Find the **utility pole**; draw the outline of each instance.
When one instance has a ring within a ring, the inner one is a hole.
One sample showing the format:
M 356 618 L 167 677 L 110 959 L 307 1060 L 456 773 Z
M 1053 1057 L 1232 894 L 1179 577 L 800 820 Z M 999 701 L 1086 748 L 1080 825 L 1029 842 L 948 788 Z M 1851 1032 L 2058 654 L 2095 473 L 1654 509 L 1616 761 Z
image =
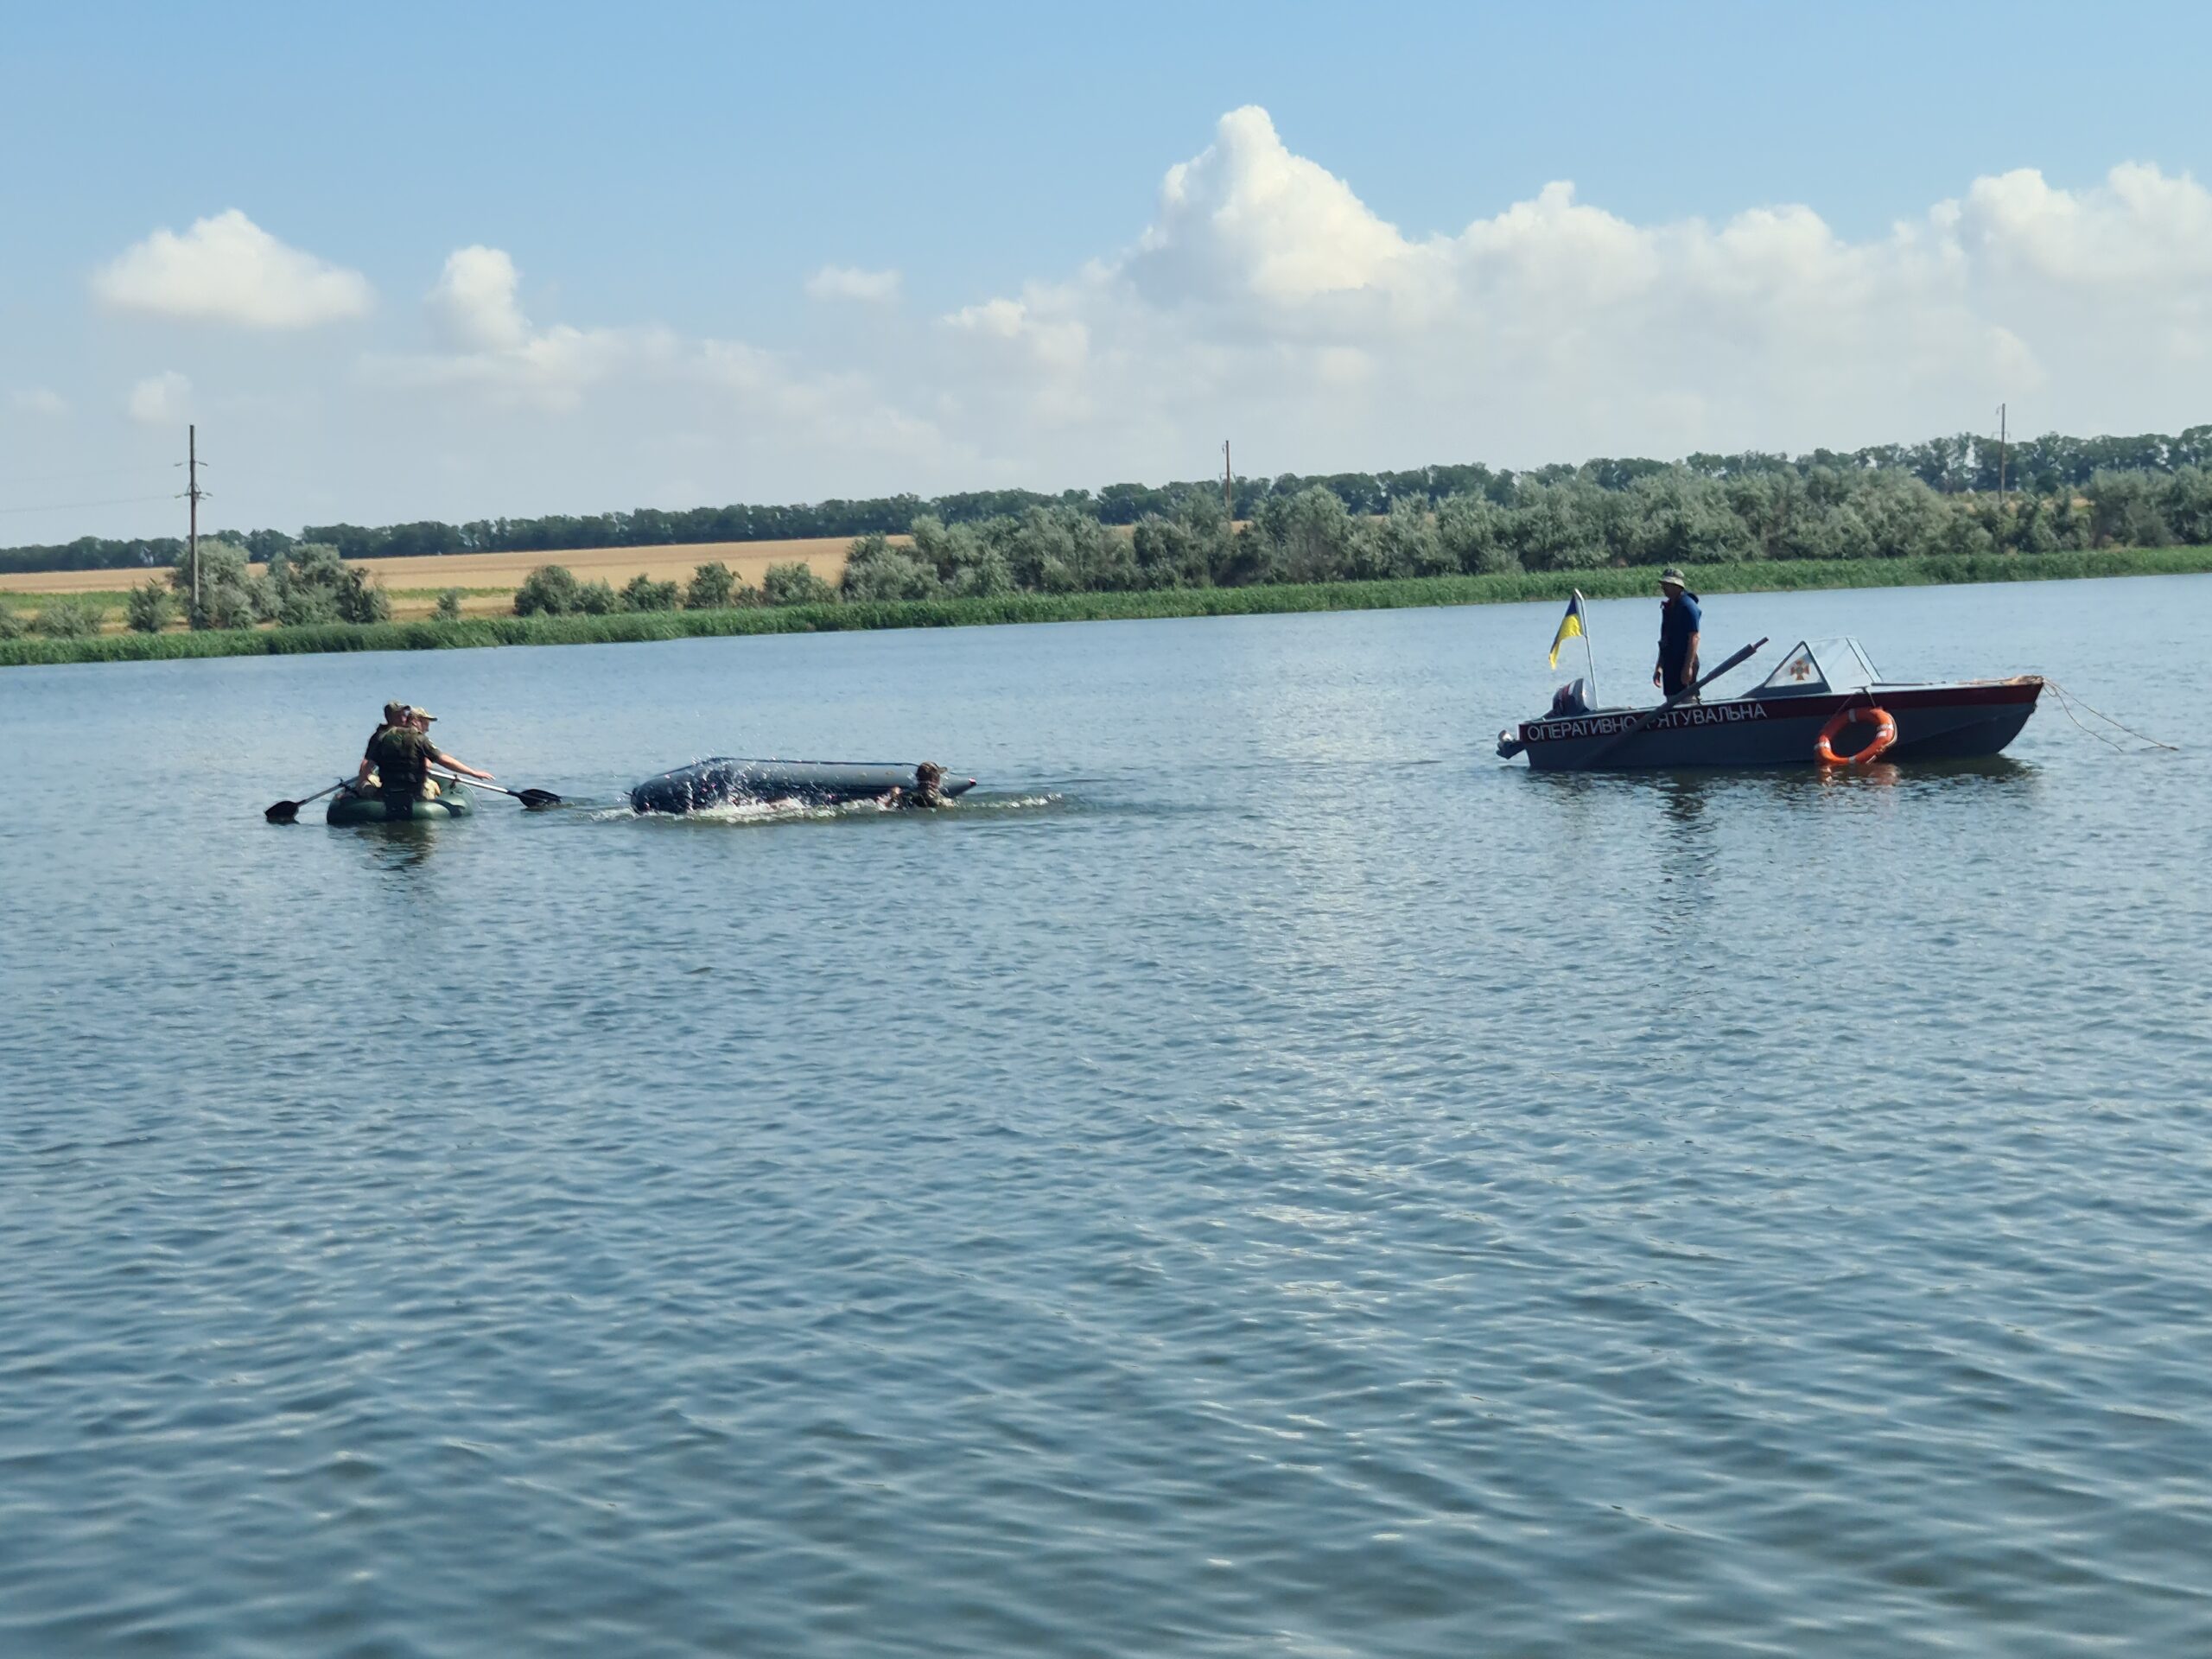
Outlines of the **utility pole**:
M 1233 488 L 1233 476 L 1230 460 L 1230 442 L 1225 438 L 1223 446 L 1224 459 L 1224 484 L 1225 513 L 1232 527 L 1235 520 Z
M 2000 403 L 1999 466 L 1999 504 L 2001 516 L 2005 503 L 2006 470 L 2007 423 L 2007 405 Z
M 188 553 L 191 579 L 191 625 L 196 627 L 200 625 L 201 595 L 197 548 L 197 509 L 201 494 L 197 483 L 196 460 L 196 424 L 188 424 L 188 484 L 187 496 L 189 505 L 188 533 Z

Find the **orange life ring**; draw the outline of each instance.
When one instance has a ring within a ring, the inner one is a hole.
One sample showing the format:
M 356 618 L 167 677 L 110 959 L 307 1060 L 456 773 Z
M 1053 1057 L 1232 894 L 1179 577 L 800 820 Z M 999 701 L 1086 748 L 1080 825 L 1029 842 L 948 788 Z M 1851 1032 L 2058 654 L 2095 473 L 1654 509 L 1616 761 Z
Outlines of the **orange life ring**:
M 1829 719 L 1817 736 L 1815 747 L 1817 760 L 1829 766 L 1858 766 L 1870 763 L 1897 741 L 1897 728 L 1889 712 L 1874 704 L 1863 707 L 1847 705 Z M 1866 747 L 1847 756 L 1839 756 L 1832 747 L 1832 741 L 1848 725 L 1863 721 L 1876 726 L 1874 736 Z

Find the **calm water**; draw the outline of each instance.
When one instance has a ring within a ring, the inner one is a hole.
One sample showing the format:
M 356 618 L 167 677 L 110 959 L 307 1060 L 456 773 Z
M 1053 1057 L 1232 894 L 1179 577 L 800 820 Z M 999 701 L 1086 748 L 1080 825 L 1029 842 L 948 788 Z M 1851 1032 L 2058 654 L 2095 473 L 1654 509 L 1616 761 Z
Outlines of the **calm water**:
M 2115 756 L 2046 704 L 2005 762 L 1874 775 L 1535 778 L 1490 755 L 1496 728 L 1547 701 L 1552 607 L 0 671 L 0 1652 L 30 1655 L 2049 1655 L 2212 1652 L 2212 753 L 2200 736 L 2212 578 L 1713 600 L 1707 649 L 1850 631 L 1896 676 L 2045 672 L 2182 751 Z M 259 809 L 335 776 L 390 696 L 432 705 L 446 746 L 503 778 L 608 803 L 639 776 L 709 753 L 945 760 L 985 785 L 956 812 L 699 823 L 582 809 L 399 831 L 267 827 Z M 1617 696 L 1647 672 L 1656 604 L 1595 607 L 1599 666 Z

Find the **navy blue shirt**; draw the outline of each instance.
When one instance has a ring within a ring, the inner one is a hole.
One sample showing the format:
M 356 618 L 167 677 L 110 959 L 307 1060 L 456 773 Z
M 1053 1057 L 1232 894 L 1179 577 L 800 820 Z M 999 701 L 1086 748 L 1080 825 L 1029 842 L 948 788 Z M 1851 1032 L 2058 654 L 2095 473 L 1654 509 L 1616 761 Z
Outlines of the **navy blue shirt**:
M 1691 638 L 1701 632 L 1701 612 L 1697 596 L 1687 591 L 1665 602 L 1662 609 L 1662 629 L 1659 644 L 1659 663 L 1662 671 L 1677 680 L 1687 665 Z

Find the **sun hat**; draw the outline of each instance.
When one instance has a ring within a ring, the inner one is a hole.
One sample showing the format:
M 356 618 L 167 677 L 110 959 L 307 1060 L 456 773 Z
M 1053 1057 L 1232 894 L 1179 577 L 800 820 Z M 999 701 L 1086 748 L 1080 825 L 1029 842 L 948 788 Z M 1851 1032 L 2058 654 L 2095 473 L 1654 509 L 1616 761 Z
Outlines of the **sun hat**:
M 1661 585 L 1672 585 L 1679 587 L 1686 587 L 1686 579 L 1681 568 L 1670 565 L 1664 569 L 1660 577 Z

